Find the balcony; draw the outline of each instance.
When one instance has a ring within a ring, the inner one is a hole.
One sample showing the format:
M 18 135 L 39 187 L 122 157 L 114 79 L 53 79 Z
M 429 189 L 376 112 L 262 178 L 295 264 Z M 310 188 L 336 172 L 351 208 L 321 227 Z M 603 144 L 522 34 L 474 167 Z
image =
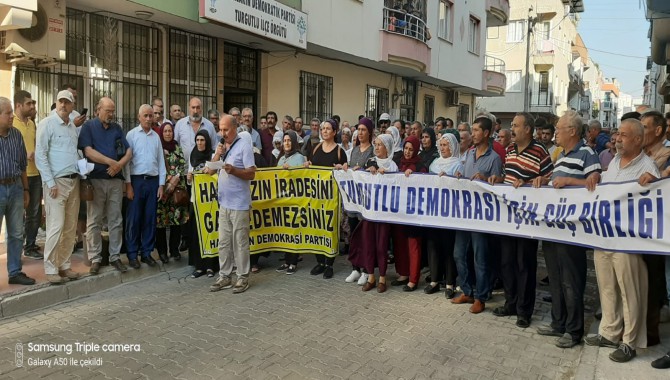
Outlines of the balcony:
M 612 111 L 614 106 L 612 101 L 611 101 L 606 100 L 601 103 L 601 110 L 604 111 Z
M 487 27 L 495 27 L 507 25 L 508 23 L 510 12 L 510 6 L 508 0 L 486 0 L 487 23 Z
M 383 10 L 383 27 L 380 33 L 380 61 L 411 69 L 423 73 L 430 72 L 431 51 L 426 43 L 427 29 L 425 22 L 420 18 L 402 11 L 384 7 Z
M 406 12 L 385 7 L 384 8 L 384 20 L 383 27 L 386 32 L 402 35 L 425 43 L 427 40 L 427 28 L 425 22 L 420 18 Z
M 556 107 L 558 104 L 558 97 L 554 96 L 553 92 L 549 91 L 539 91 L 535 92 L 531 91 L 530 94 L 530 112 L 537 113 L 545 113 L 556 114 Z
M 485 56 L 485 66 L 482 74 L 483 90 L 488 94 L 485 96 L 503 96 L 505 92 L 506 86 L 505 63 L 503 60 L 489 56 Z

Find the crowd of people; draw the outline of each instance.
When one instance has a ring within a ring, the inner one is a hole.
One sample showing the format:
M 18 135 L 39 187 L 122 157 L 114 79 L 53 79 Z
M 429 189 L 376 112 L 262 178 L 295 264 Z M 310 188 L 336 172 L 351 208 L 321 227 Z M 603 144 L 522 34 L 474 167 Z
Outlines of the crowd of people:
M 324 121 L 314 118 L 305 129 L 302 118 L 268 112 L 256 122 L 251 108 L 232 108 L 226 114 L 210 109 L 205 115 L 199 98 L 189 100 L 187 117 L 178 105 L 172 105 L 166 118 L 160 97 L 138 107 L 138 125 L 126 133 L 115 121 L 115 101 L 101 97 L 91 119 L 74 111 L 76 88 L 65 84 L 58 93 L 52 113 L 35 124 L 35 102 L 27 91 L 15 92 L 13 108 L 9 99 L 0 97 L 0 211 L 6 222 L 9 284 L 33 285 L 35 281 L 22 272 L 21 256 L 43 260 L 48 282 L 56 285 L 76 280 L 83 275 L 70 269 L 70 260 L 79 232 L 84 236 L 92 276 L 99 273 L 103 259 L 103 231 L 107 231 L 109 262 L 118 271 L 127 272 L 120 253 L 126 253 L 130 268 L 158 265 L 152 254 L 155 248 L 162 263 L 181 259 L 181 252 L 187 251 L 194 278 L 219 274 L 210 291 L 232 288 L 235 294 L 248 290 L 250 273 L 260 271 L 259 255 L 249 255 L 250 182 L 258 168 L 331 167 L 335 170 L 366 170 L 373 175 L 426 173 L 514 186 L 551 187 L 580 186 L 592 191 L 601 183 L 637 180 L 643 185 L 670 174 L 670 115 L 653 112 L 624 114 L 618 130 L 605 130 L 596 119 L 585 123 L 577 112 L 569 111 L 553 121 L 518 112 L 507 129 L 492 114 L 482 113 L 471 124 L 440 117 L 432 125 L 393 119 L 385 113 L 374 119 L 361 115 L 353 124 L 335 115 Z M 342 254 L 347 256 L 353 268 L 345 281 L 382 294 L 392 285 L 411 293 L 419 288 L 422 267 L 429 267 L 424 294 L 442 292 L 455 305 L 469 305 L 471 314 L 483 313 L 497 283 L 504 289 L 505 303 L 491 311 L 497 317 L 515 316 L 518 328 L 529 328 L 536 300 L 538 240 L 477 232 L 409 226 L 370 221 L 352 215 L 341 219 Z M 584 338 L 584 294 L 586 283 L 586 247 L 548 241 L 540 242 L 546 263 L 552 307 L 550 325 L 537 327 L 538 334 L 555 338 L 557 347 L 570 348 L 584 341 L 588 345 L 614 348 L 609 358 L 620 363 L 636 357 L 636 349 L 660 344 L 659 323 L 668 320 L 668 297 L 670 293 L 670 261 L 661 255 L 643 255 L 595 250 L 594 255 L 602 314 L 598 335 Z M 192 204 L 175 196 L 180 192 L 189 193 L 194 175 L 218 173 L 219 228 L 219 258 L 202 258 Z M 333 278 L 335 257 L 318 255 L 310 274 Z M 288 252 L 276 271 L 290 275 L 297 272 L 300 255 Z M 42 252 L 36 242 L 43 202 L 46 218 L 46 241 Z M 670 368 L 670 353 L 651 364 L 658 368 Z M 397 277 L 387 282 L 388 264 L 394 264 Z M 84 219 L 84 231 L 76 230 Z M 218 167 L 207 162 L 222 162 Z

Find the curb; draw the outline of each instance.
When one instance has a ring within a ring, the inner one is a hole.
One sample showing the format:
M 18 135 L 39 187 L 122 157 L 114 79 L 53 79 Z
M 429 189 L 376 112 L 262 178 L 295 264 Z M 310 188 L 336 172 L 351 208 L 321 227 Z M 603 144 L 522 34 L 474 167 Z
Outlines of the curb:
M 0 298 L 0 319 L 10 318 L 51 306 L 63 302 L 85 297 L 114 287 L 123 284 L 145 279 L 180 270 L 188 266 L 185 260 L 179 263 L 173 262 L 167 269 L 161 262 L 157 268 L 150 268 L 144 265 L 139 271 L 131 268 L 125 273 L 121 273 L 112 268 L 102 268 L 100 273 L 94 276 L 88 275 L 78 280 L 69 282 L 63 285 L 51 285 L 47 283 L 38 284 L 27 290 Z

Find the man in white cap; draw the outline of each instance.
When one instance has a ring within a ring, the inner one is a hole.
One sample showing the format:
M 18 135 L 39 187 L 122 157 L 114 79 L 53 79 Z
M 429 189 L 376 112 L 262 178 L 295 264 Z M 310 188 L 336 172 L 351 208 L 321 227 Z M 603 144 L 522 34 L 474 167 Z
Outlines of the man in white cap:
M 384 134 L 386 133 L 386 129 L 391 125 L 391 119 L 389 114 L 387 113 L 382 113 L 379 118 L 378 123 L 379 132 L 380 134 Z
M 74 108 L 74 96 L 69 90 L 62 90 L 57 94 L 56 114 L 49 116 L 38 123 L 35 160 L 43 182 L 44 199 L 46 214 L 46 240 L 44 252 L 44 266 L 48 281 L 53 284 L 59 284 L 78 279 L 80 274 L 70 270 L 70 258 L 76 235 L 76 227 L 80 205 L 77 144 L 78 139 L 75 125 L 69 117 Z

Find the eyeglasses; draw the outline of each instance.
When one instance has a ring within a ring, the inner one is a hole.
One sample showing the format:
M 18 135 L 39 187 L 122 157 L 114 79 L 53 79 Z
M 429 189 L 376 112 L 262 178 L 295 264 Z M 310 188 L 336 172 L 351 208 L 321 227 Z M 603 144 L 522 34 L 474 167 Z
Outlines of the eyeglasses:
M 390 123 L 390 120 L 379 120 L 378 123 L 381 124 L 386 124 Z

